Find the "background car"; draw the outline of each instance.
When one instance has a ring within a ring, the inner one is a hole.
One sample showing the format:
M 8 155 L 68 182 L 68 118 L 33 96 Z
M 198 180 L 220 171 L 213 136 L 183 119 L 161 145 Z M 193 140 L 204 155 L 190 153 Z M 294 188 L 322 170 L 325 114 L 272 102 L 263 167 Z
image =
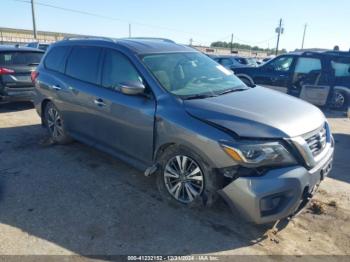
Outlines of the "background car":
M 28 47 L 35 48 L 45 51 L 46 51 L 50 45 L 51 44 L 46 43 L 32 42 L 33 43 L 29 43 L 24 46 Z
M 4 46 L 0 46 L 0 102 L 23 101 L 28 101 L 32 100 L 33 94 L 33 84 L 31 80 L 31 72 L 35 70 L 36 66 L 39 64 L 42 57 L 44 53 L 44 51 L 38 49 L 22 47 Z
M 236 68 L 251 66 L 257 66 L 257 64 L 253 59 L 241 57 L 240 56 L 224 55 L 219 55 L 215 56 L 211 56 L 214 60 L 222 65 L 226 68 L 232 70 Z
M 296 52 L 278 56 L 259 67 L 253 67 L 239 68 L 235 69 L 236 75 L 249 86 L 255 84 L 271 88 L 303 99 L 318 106 L 323 106 L 328 105 L 333 108 L 338 109 L 346 109 L 349 103 L 350 93 L 350 52 L 329 51 L 321 52 Z

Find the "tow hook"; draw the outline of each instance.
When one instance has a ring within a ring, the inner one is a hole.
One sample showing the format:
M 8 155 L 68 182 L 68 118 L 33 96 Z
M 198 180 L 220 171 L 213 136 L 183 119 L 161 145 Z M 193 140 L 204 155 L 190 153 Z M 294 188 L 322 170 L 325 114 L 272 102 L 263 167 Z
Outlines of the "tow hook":
M 150 167 L 147 168 L 144 173 L 145 176 L 148 177 L 155 173 L 158 169 L 159 168 L 159 164 L 157 163 L 156 163 Z

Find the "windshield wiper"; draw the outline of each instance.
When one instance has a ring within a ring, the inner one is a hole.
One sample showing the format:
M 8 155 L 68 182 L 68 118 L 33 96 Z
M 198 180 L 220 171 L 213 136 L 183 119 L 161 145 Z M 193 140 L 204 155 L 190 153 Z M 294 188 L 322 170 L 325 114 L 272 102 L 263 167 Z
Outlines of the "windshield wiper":
M 195 95 L 184 97 L 185 100 L 200 99 L 208 98 L 210 97 L 214 97 L 218 95 L 206 94 L 198 94 L 196 95 Z
M 250 88 L 231 88 L 233 89 L 229 89 L 222 92 L 217 95 L 222 95 L 233 92 L 240 91 L 248 90 Z

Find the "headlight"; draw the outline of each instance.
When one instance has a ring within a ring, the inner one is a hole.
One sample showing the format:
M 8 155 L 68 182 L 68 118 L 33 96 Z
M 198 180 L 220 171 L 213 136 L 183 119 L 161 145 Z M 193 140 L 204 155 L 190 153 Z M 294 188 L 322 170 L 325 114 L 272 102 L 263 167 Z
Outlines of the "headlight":
M 240 163 L 244 166 L 258 167 L 259 166 L 270 166 L 289 165 L 296 164 L 296 160 L 294 158 L 282 144 L 278 142 L 254 142 L 250 142 L 240 143 L 229 145 L 225 144 L 221 144 L 225 152 L 236 161 Z

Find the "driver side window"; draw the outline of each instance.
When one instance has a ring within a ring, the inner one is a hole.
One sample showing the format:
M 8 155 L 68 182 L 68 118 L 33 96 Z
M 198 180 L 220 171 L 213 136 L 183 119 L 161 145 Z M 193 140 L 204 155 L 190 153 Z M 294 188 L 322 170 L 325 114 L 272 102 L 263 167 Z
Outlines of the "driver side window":
M 281 56 L 272 61 L 268 64 L 267 65 L 274 71 L 284 72 L 288 72 L 290 69 L 293 62 L 293 57 L 289 56 Z
M 232 60 L 231 60 L 227 58 L 223 58 L 222 60 L 221 58 L 221 63 L 224 67 L 228 67 L 232 66 L 233 63 Z

